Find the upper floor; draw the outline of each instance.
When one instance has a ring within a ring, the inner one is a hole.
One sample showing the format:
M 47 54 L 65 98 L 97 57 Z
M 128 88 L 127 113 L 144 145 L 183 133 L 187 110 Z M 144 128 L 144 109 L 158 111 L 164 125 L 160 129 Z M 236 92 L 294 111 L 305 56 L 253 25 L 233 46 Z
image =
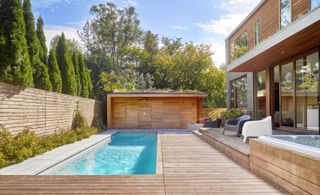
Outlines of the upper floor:
M 267 40 L 272 36 L 278 32 L 287 28 L 293 22 L 299 19 L 299 18 L 316 9 L 320 7 L 320 0 L 262 0 L 256 7 L 245 19 L 229 36 L 226 40 L 226 63 L 230 64 L 235 61 L 243 55 Z

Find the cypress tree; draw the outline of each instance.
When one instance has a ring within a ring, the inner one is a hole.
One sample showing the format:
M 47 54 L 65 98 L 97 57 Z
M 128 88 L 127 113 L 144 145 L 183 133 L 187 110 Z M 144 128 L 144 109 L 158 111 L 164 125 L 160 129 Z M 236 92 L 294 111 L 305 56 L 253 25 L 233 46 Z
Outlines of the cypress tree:
M 84 58 L 82 54 L 78 54 L 79 64 L 80 81 L 81 83 L 82 88 L 81 95 L 83 97 L 89 97 L 89 91 L 88 82 L 87 69 L 85 63 Z
M 44 32 L 44 23 L 42 18 L 41 16 L 41 14 L 37 20 L 37 28 L 36 33 L 39 41 L 40 47 L 40 57 L 41 61 L 45 64 L 47 64 L 47 56 L 48 50 L 46 44 L 46 40 Z
M 62 91 L 62 81 L 61 74 L 58 63 L 57 62 L 56 55 L 54 49 L 51 49 L 49 53 L 48 63 L 50 79 L 52 84 L 52 90 L 55 92 L 61 93 Z
M 62 34 L 59 38 L 58 43 L 56 49 L 56 55 L 59 66 L 61 72 L 62 84 L 62 92 L 66 94 L 73 95 L 77 95 L 77 87 L 75 73 L 74 68 L 68 47 L 66 41 L 64 34 L 63 32 Z
M 89 97 L 92 98 L 93 98 L 93 86 L 90 72 L 88 68 L 86 68 L 87 72 L 88 87 Z
M 0 69 L 0 79 L 6 82 L 23 86 L 28 87 L 33 87 L 33 81 L 32 68 L 30 62 L 25 34 L 26 30 L 23 15 L 23 11 L 22 7 L 21 0 L 1 0 L 0 3 Z
M 72 56 L 72 60 L 74 67 L 76 79 L 77 87 L 77 95 L 80 96 L 81 94 L 81 90 L 82 88 L 80 78 L 79 63 L 78 55 L 76 51 L 74 51 Z
M 52 86 L 48 72 L 48 69 L 46 65 L 40 60 L 40 46 L 38 38 L 36 33 L 34 19 L 33 14 L 31 10 L 31 5 L 30 0 L 24 0 L 23 6 L 25 23 L 26 25 L 26 34 L 25 34 L 28 46 L 28 48 L 30 59 L 31 64 L 33 68 L 33 75 L 35 87 L 38 88 L 47 90 L 51 91 L 52 90 Z

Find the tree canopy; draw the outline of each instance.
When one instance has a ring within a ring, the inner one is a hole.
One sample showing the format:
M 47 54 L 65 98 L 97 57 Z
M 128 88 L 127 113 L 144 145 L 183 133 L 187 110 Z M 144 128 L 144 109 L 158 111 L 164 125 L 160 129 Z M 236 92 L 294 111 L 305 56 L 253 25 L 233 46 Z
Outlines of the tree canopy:
M 97 98 L 103 99 L 106 92 L 115 91 L 141 90 L 150 89 L 194 90 L 204 91 L 210 94 L 204 106 L 217 107 L 225 107 L 225 71 L 216 68 L 212 60 L 212 53 L 209 45 L 191 43 L 184 43 L 181 38 L 162 37 L 160 47 L 158 35 L 154 34 L 150 31 L 143 32 L 140 26 L 140 22 L 134 7 L 120 8 L 112 3 L 101 4 L 93 5 L 90 10 L 94 18 L 86 22 L 82 30 L 79 34 L 86 53 L 88 67 L 91 71 L 91 76 L 93 79 L 93 92 Z

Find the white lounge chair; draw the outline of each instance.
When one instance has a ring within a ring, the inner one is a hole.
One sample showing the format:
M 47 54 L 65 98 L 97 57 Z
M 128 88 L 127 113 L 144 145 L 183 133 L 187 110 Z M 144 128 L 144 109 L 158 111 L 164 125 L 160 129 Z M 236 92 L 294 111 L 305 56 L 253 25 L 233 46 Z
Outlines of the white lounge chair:
M 242 132 L 243 142 L 246 143 L 247 138 L 250 137 L 258 137 L 264 135 L 272 135 L 272 120 L 271 116 L 269 116 L 261 120 L 253 121 L 249 121 L 245 123 L 244 123 Z

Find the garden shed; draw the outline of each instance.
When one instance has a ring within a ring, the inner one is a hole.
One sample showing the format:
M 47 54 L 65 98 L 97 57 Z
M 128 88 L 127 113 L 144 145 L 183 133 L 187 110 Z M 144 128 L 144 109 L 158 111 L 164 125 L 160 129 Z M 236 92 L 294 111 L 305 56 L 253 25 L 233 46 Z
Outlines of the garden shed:
M 107 94 L 107 122 L 108 128 L 131 129 L 139 128 L 140 129 L 183 129 L 187 128 L 187 125 L 196 121 L 200 116 L 202 105 L 202 101 L 208 94 L 201 92 L 181 92 L 165 91 L 167 92 L 159 91 L 135 91 L 133 92 L 116 92 Z

